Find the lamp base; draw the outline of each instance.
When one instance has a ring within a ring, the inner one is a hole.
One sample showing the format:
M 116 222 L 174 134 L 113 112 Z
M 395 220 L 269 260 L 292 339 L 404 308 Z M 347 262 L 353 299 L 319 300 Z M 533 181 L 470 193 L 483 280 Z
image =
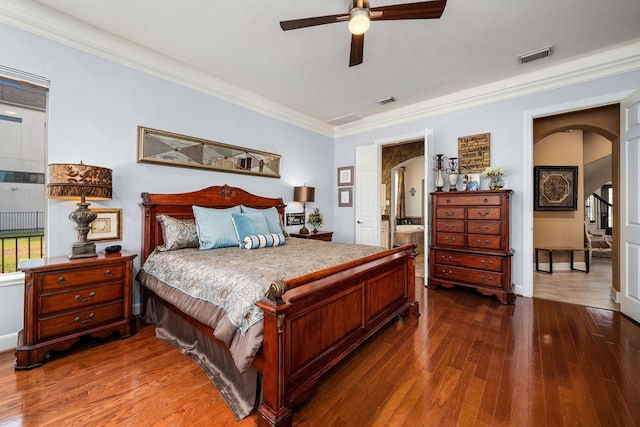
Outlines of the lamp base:
M 96 248 L 95 243 L 91 242 L 74 242 L 71 247 L 71 252 L 68 256 L 69 259 L 85 258 L 92 257 L 97 257 Z
M 303 226 L 299 231 L 299 234 L 305 234 L 303 235 L 310 234 L 310 231 L 305 227 L 307 226 Z

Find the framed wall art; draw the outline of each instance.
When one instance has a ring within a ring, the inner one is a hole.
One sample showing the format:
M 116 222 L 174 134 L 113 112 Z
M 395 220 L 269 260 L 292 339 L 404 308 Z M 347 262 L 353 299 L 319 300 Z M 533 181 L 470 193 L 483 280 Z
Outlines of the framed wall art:
M 578 178 L 578 166 L 534 166 L 534 210 L 541 211 L 577 211 Z
M 90 224 L 90 229 L 87 238 L 92 241 L 117 241 L 122 240 L 122 209 L 90 209 L 97 214 L 97 218 Z
M 345 167 L 338 167 L 338 186 L 350 186 L 354 185 L 354 166 L 349 166 Z
M 490 166 L 490 132 L 480 134 L 458 137 L 458 167 L 461 174 L 480 172 Z
M 280 178 L 280 155 L 217 142 L 139 126 L 138 131 L 138 163 L 149 163 L 169 166 L 205 169 L 217 171 Z
M 351 187 L 345 187 L 343 188 L 339 188 L 338 191 L 338 195 L 339 207 L 352 207 L 353 205 L 353 188 Z

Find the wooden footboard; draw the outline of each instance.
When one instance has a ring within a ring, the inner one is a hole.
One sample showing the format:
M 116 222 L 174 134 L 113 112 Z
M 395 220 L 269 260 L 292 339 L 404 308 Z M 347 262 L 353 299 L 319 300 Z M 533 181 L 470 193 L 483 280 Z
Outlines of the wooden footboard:
M 290 426 L 292 422 L 292 406 L 306 399 L 315 388 L 319 378 L 369 337 L 395 317 L 401 315 L 419 316 L 419 308 L 415 298 L 415 255 L 412 244 L 386 252 L 383 257 L 341 270 L 320 278 L 312 278 L 306 283 L 296 283 L 294 289 L 287 290 L 278 302 L 262 301 L 257 304 L 265 311 L 262 367 L 263 383 L 263 401 L 259 409 L 260 425 L 279 426 Z M 286 290 L 279 283 L 280 292 Z

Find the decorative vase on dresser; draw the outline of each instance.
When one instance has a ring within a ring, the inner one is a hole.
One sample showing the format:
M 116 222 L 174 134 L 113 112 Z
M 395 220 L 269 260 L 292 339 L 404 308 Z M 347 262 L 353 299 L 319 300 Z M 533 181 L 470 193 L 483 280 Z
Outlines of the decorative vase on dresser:
M 133 263 L 136 254 L 123 251 L 121 253 L 107 254 L 101 253 L 98 257 L 71 259 L 65 256 L 37 259 L 21 260 L 19 267 L 25 274 L 24 307 L 24 327 L 18 336 L 15 369 L 30 369 L 40 365 L 51 350 L 62 351 L 67 350 L 84 335 L 89 335 L 99 338 L 105 338 L 117 331 L 122 339 L 129 336 L 136 331 L 132 314 Z
M 430 276 L 428 282 L 428 288 L 462 286 L 475 289 L 482 294 L 495 296 L 504 304 L 513 304 L 515 300 L 511 278 L 511 266 L 512 252 L 510 248 L 510 202 L 511 190 L 481 190 L 472 192 L 431 192 L 431 205 L 433 222 L 430 251 Z

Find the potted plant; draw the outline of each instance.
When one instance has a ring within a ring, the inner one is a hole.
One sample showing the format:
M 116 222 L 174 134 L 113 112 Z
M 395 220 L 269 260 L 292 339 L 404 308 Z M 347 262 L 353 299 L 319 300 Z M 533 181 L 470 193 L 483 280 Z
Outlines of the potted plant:
M 314 227 L 313 233 L 318 233 L 318 228 L 325 224 L 324 223 L 323 216 L 317 207 L 313 212 L 309 214 L 307 223 Z

